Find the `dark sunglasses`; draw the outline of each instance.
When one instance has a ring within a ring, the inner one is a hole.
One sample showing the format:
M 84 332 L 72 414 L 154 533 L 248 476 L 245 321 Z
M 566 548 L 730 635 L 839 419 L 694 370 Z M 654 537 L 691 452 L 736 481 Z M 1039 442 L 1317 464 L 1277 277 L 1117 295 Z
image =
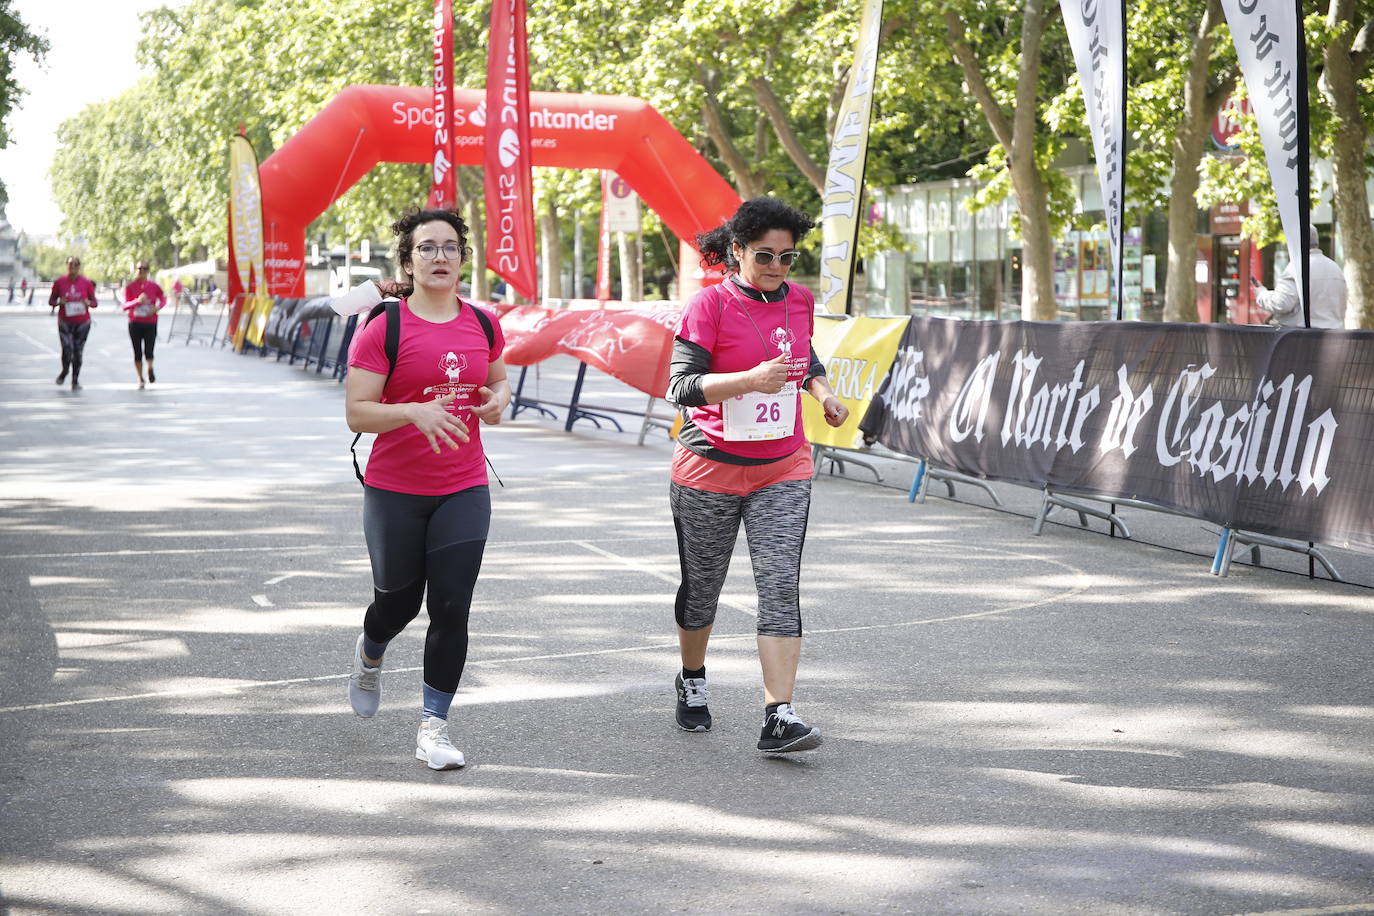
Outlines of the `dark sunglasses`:
M 796 250 L 789 250 L 776 254 L 772 252 L 752 249 L 745 245 L 745 250 L 752 252 L 754 263 L 759 266 L 768 266 L 776 257 L 784 267 L 790 267 L 802 253 Z

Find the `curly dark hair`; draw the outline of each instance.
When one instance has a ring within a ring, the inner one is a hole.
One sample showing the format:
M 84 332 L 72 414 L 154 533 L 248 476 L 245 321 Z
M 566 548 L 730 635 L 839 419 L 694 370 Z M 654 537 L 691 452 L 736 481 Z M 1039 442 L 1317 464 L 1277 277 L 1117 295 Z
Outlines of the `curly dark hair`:
M 424 209 L 416 207 L 408 211 L 393 223 L 390 228 L 393 234 L 397 236 L 396 255 L 397 264 L 403 267 L 411 264 L 413 252 L 413 233 L 418 226 L 429 222 L 440 221 L 448 223 L 457 233 L 460 246 L 466 249 L 468 228 L 457 210 L 437 208 Z M 413 282 L 397 281 L 389 290 L 399 297 L 409 297 L 413 292 Z
M 702 256 L 702 265 L 708 267 L 724 264 L 729 270 L 737 270 L 739 265 L 731 250 L 734 243 L 743 247 L 753 243 L 771 230 L 780 229 L 792 233 L 794 247 L 816 224 L 808 215 L 792 208 L 773 197 L 759 197 L 743 202 L 730 219 L 716 229 L 696 235 L 696 244 Z

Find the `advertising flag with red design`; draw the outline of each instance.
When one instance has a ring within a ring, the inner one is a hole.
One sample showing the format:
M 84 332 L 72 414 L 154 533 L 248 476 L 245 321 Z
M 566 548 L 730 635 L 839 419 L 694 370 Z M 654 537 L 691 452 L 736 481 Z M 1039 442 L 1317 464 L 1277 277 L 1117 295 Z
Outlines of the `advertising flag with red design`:
M 607 309 L 573 310 L 554 310 L 523 305 L 501 315 L 501 328 L 506 341 L 503 359 L 508 365 L 525 367 L 559 354 L 571 355 L 593 368 L 606 373 L 646 394 L 662 396 L 667 386 L 675 329 L 681 318 L 681 311 L 675 308 L 611 310 Z
M 611 243 L 607 185 L 609 172 L 601 171 L 601 211 L 598 235 L 598 251 L 596 265 L 596 298 L 602 300 L 611 299 Z
M 487 266 L 503 278 L 526 299 L 537 300 L 532 184 L 528 58 L 525 20 L 526 0 L 495 0 L 492 5 L 485 108 L 485 186 L 487 221 Z
M 431 187 L 426 205 L 431 208 L 454 208 L 457 204 L 456 181 L 456 140 L 454 128 L 454 97 L 452 81 L 454 54 L 452 2 L 448 0 L 435 0 L 433 18 L 432 72 L 433 100 L 433 155 L 431 161 Z

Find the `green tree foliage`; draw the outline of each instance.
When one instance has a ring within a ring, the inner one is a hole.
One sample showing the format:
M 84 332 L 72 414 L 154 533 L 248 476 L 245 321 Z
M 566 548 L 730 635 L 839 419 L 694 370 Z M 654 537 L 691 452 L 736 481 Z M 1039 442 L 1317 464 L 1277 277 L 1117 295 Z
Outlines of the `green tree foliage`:
M 61 247 L 26 239 L 21 246 L 21 255 L 33 265 L 34 271 L 41 280 L 50 281 L 66 273 L 66 259 L 73 255 L 83 259 L 83 268 L 87 254 L 84 247 Z
M 14 64 L 17 57 L 27 55 L 41 63 L 49 48 L 48 40 L 30 29 L 12 8 L 12 0 L 0 0 L 0 148 L 8 147 L 10 139 L 7 116 L 20 104 L 25 90 L 18 82 L 14 74 Z M 8 202 L 8 193 L 0 182 L 0 207 Z
M 264 160 L 345 87 L 353 83 L 424 84 L 429 80 L 428 4 L 420 0 L 277 0 L 191 0 L 144 15 L 144 80 L 118 98 L 88 109 L 64 125 L 53 177 L 69 230 L 91 238 L 90 260 L 115 270 L 136 256 L 188 260 L 225 250 L 226 140 L 242 124 Z M 650 101 L 745 197 L 766 192 L 816 212 L 831 132 L 851 65 L 862 0 L 546 0 L 529 6 L 531 85 L 534 90 L 633 95 Z M 1053 236 L 1073 214 L 1071 188 L 1051 164 L 1071 139 L 1090 145 L 1081 96 L 1059 10 L 1054 0 L 887 0 L 866 180 L 871 187 L 972 174 L 987 181 L 974 206 L 1017 198 L 1016 226 L 1027 240 L 1025 270 L 1037 317 L 1053 317 L 1048 256 Z M 1131 5 L 1129 198 L 1138 208 L 1174 206 L 1187 224 L 1201 154 L 1193 127 L 1233 79 L 1234 61 L 1225 27 L 1206 21 L 1217 0 L 1150 1 Z M 344 195 L 309 231 L 385 242 L 395 211 L 423 197 L 429 182 L 423 165 L 381 164 Z M 593 174 L 540 169 L 535 177 L 542 238 L 560 246 L 567 264 L 578 212 L 584 229 L 583 275 L 592 273 L 599 185 Z M 1374 0 L 1325 0 L 1356 9 L 1327 23 L 1320 12 L 1308 17 L 1316 62 L 1330 35 L 1344 35 L 1367 120 L 1371 103 L 1368 27 L 1356 33 Z M 485 82 L 489 3 L 457 5 L 455 85 L 480 88 Z M 1268 178 L 1232 169 L 1207 172 L 1201 193 L 1229 199 L 1265 199 Z M 646 212 L 644 223 L 646 274 L 652 277 L 676 258 L 676 239 L 663 243 L 661 222 Z M 863 252 L 890 244 L 894 234 L 880 225 L 862 234 Z M 480 200 L 480 169 L 462 169 L 466 200 Z M 1178 230 L 1178 249 L 1192 251 L 1190 227 Z M 468 209 L 479 241 L 481 207 Z M 1170 269 L 1191 281 L 1191 270 Z

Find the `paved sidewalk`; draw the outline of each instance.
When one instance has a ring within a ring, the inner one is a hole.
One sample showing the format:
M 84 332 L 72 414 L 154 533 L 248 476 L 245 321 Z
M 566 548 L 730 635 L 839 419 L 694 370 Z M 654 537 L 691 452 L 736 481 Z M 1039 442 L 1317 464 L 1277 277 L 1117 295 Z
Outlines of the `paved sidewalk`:
M 1227 580 L 1210 576 L 1200 523 L 1162 517 L 1138 521 L 1155 546 L 1056 524 L 1034 539 L 1025 516 L 986 508 L 984 499 L 905 501 L 911 469 L 886 464 L 888 486 L 826 475 L 816 482 L 802 589 L 807 638 L 796 705 L 827 737 L 818 752 L 772 761 L 753 750 L 762 713 L 746 549 L 740 543 L 709 658 L 715 731 L 681 734 L 672 723 L 672 605 L 678 570 L 666 494 L 670 443 L 532 417 L 483 432 L 504 488 L 494 486 L 494 527 L 474 608 L 471 658 L 451 721 L 468 768 L 435 774 L 412 758 L 424 622 L 414 624 L 389 651 L 381 714 L 364 722 L 347 710 L 345 672 L 370 585 L 339 384 L 272 360 L 158 341 L 158 384 L 137 391 L 124 324 L 97 313 L 79 393 L 56 387 L 56 336 L 47 317 L 0 314 L 0 616 L 7 624 L 0 670 L 0 913 L 536 913 L 1301 914 L 1374 913 L 1374 591 L 1239 565 Z M 562 401 L 572 365 L 555 359 L 539 369 L 540 394 Z M 587 399 L 637 408 L 644 398 L 599 377 Z M 1368 582 L 1369 557 L 1340 558 Z M 1006 493 L 1017 512 L 1032 497 Z

